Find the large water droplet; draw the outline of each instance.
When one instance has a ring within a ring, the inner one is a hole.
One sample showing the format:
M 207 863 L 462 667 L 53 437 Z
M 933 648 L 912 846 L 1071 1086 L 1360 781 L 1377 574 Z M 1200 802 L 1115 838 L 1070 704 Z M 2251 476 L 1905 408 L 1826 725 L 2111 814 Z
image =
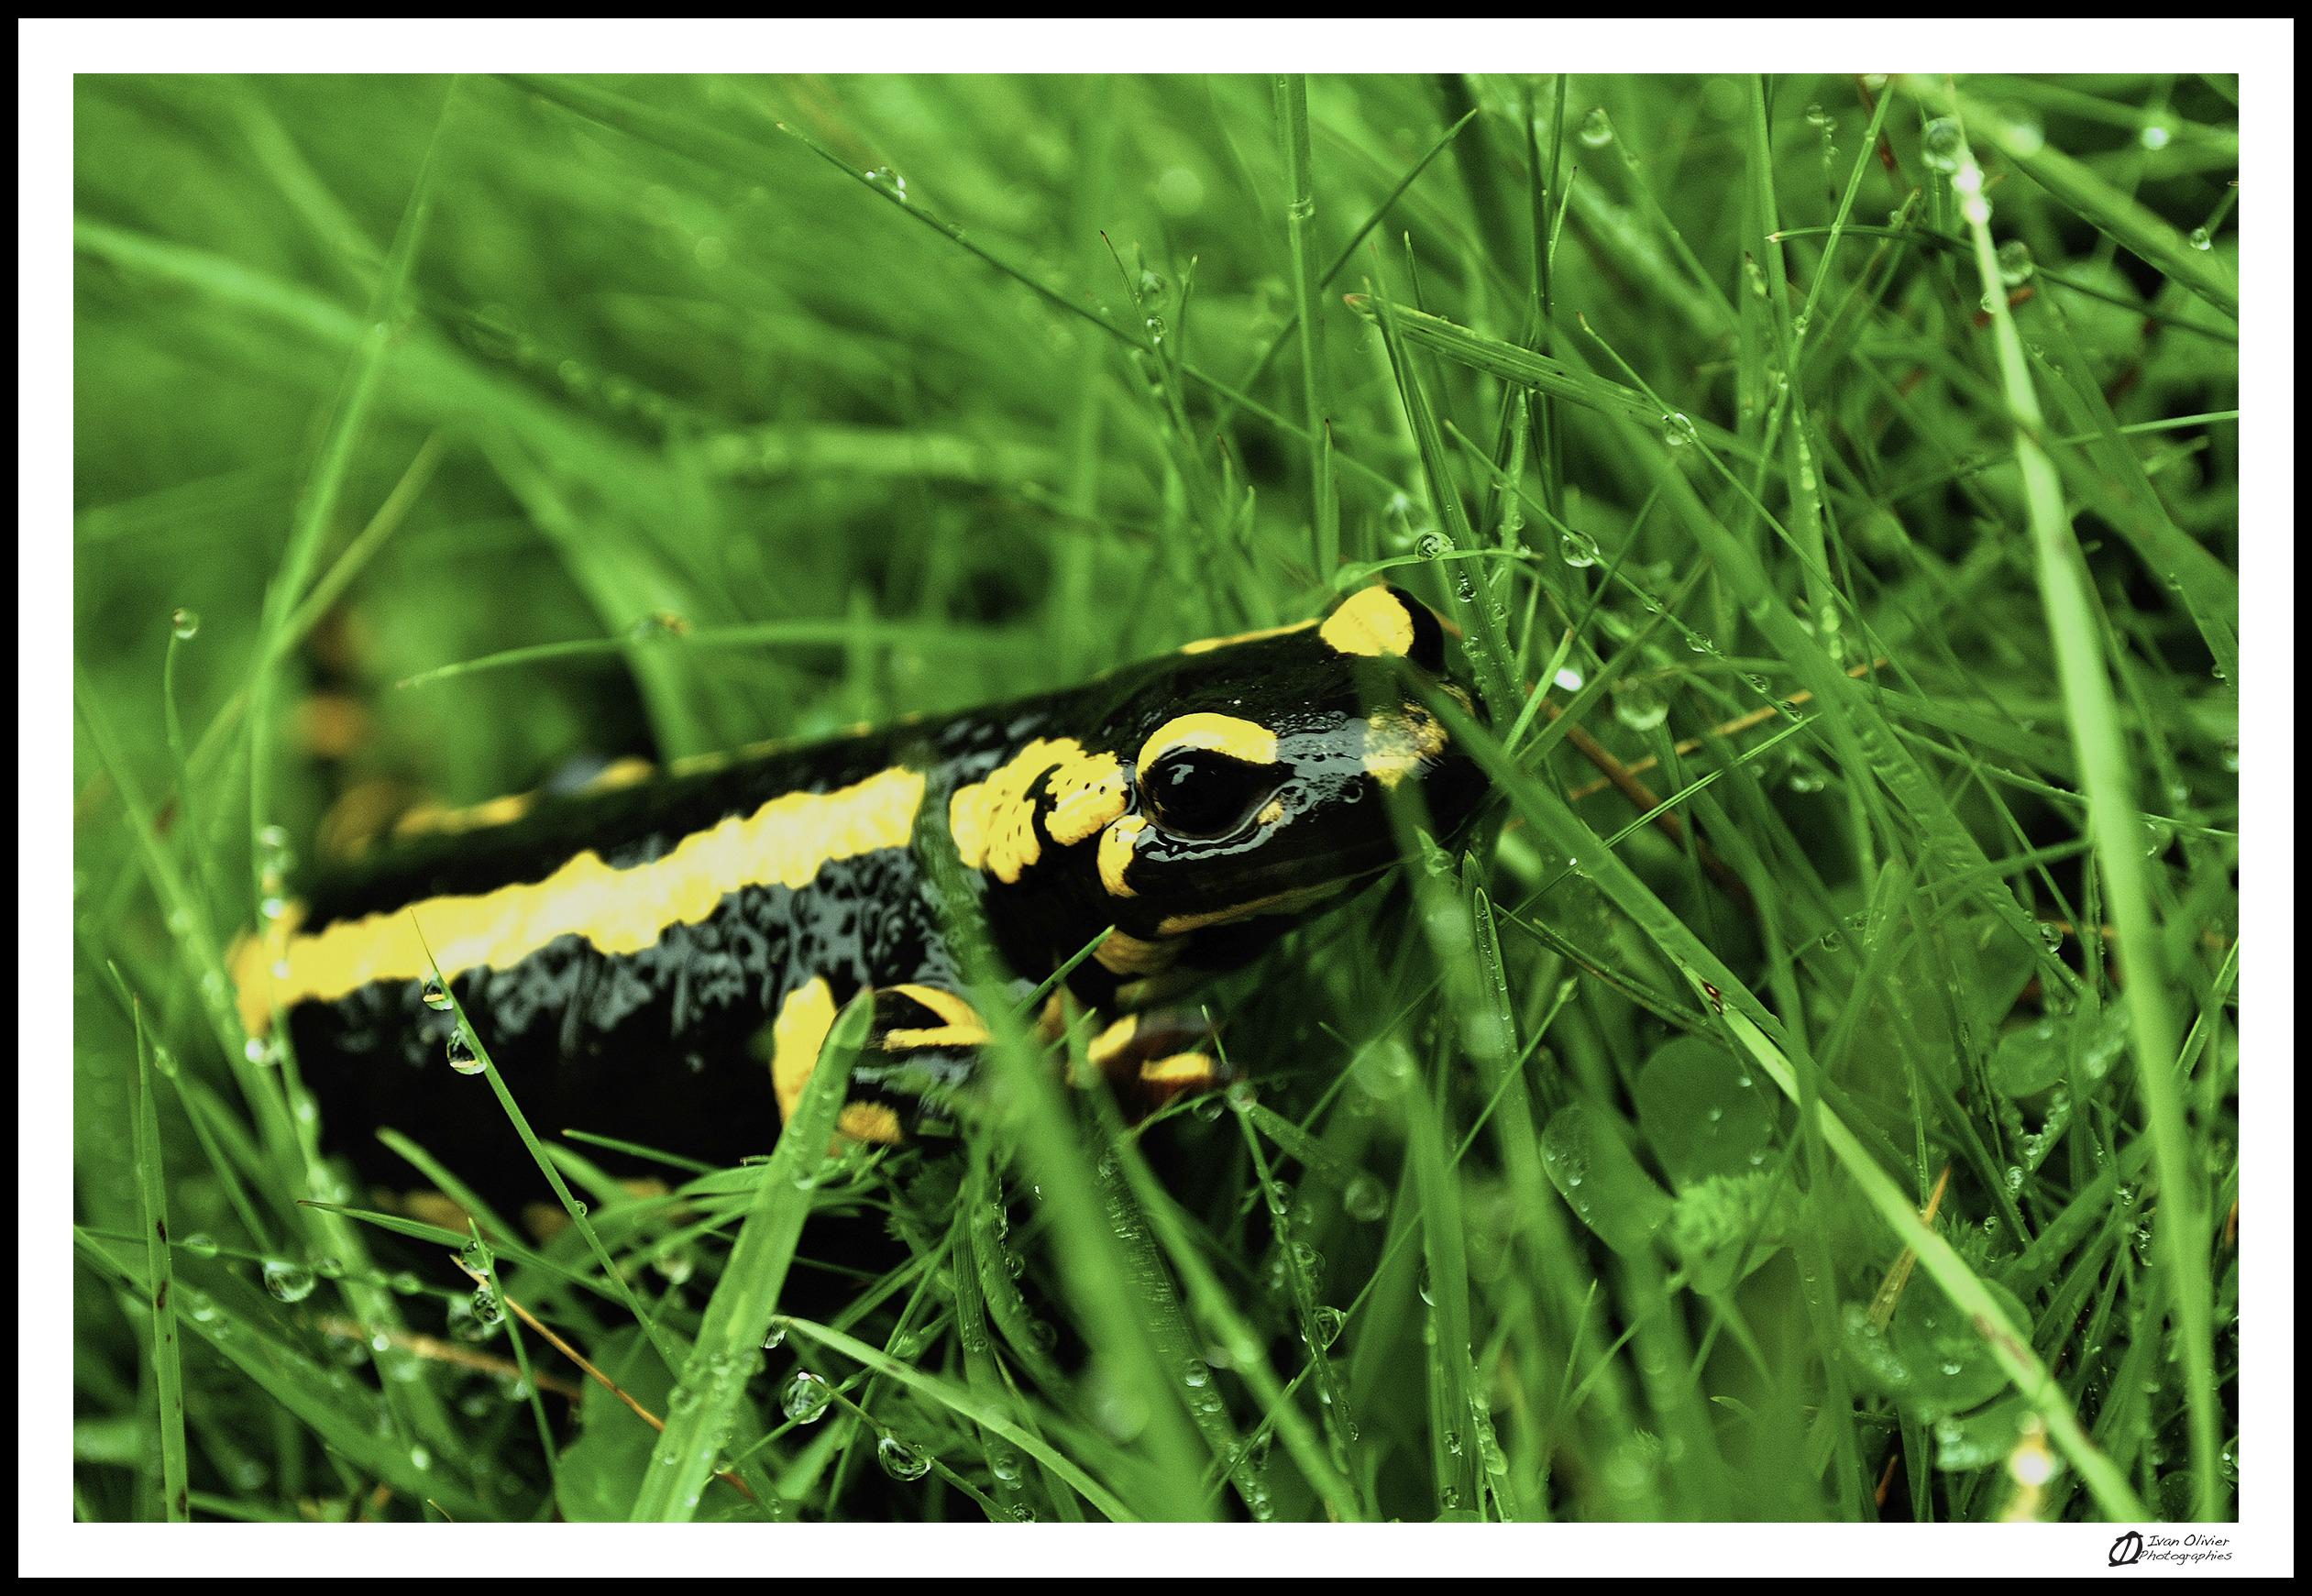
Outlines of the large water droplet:
M 1965 148 L 1964 137 L 1956 121 L 1948 117 L 1941 117 L 1929 122 L 1922 135 L 1922 155 L 1927 166 L 1944 174 L 1958 171 Z
M 809 1425 L 822 1417 L 832 1399 L 832 1390 L 823 1378 L 809 1370 L 798 1370 L 787 1382 L 782 1393 L 781 1407 L 787 1417 L 797 1424 Z
M 261 1276 L 267 1291 L 279 1301 L 291 1304 L 300 1302 L 312 1293 L 315 1284 L 314 1273 L 303 1265 L 286 1260 L 266 1260 L 261 1267 Z
M 923 1478 L 930 1469 L 931 1462 L 928 1454 L 901 1441 L 895 1436 L 886 1435 L 877 1445 L 877 1461 L 886 1475 L 902 1481 L 912 1481 Z
M 2031 277 L 2036 267 L 2029 246 L 2020 239 L 2010 239 L 1999 248 L 1996 258 L 1999 280 L 2004 286 L 2012 289 L 2020 286 Z
M 1602 107 L 1596 107 L 1588 112 L 1578 124 L 1577 138 L 1586 148 L 1600 149 L 1613 143 L 1614 131 L 1606 111 Z
M 203 619 L 197 611 L 189 608 L 179 608 L 173 611 L 171 617 L 172 636 L 181 641 L 190 640 L 197 634 Z

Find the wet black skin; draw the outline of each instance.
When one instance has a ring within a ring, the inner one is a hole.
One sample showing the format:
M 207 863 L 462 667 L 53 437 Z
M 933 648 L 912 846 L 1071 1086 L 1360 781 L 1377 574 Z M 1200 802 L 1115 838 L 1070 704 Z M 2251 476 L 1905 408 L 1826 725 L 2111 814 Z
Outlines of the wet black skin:
M 864 985 L 960 984 L 919 856 L 956 788 L 977 781 L 1034 738 L 1068 738 L 1126 762 L 1128 810 L 1150 821 L 1128 875 L 1135 896 L 1112 897 L 1096 869 L 1097 836 L 1062 848 L 1042 828 L 1050 799 L 1037 793 L 1041 858 L 1010 885 L 982 875 L 983 907 L 1002 953 L 1022 982 L 1040 981 L 1106 926 L 1154 941 L 1166 917 L 1209 914 L 1280 893 L 1358 882 L 1397 857 L 1388 795 L 1364 765 L 1368 715 L 1418 701 L 1408 677 L 1468 696 L 1446 666 L 1444 633 L 1431 611 L 1409 600 L 1415 622 L 1410 660 L 1338 654 L 1312 629 L 1134 664 L 1077 688 L 758 757 L 601 795 L 549 799 L 514 823 L 413 842 L 316 882 L 308 896 L 306 930 L 447 893 L 468 894 L 544 878 L 582 848 L 622 868 L 661 856 L 689 833 L 795 790 L 835 791 L 900 762 L 927 774 L 915 845 L 828 862 L 803 889 L 751 886 L 728 894 L 707 921 L 669 929 L 655 947 L 616 957 L 567 936 L 507 968 L 460 974 L 453 988 L 534 1128 L 545 1135 L 577 1127 L 721 1164 L 770 1150 L 779 1128 L 760 1037 L 788 991 L 823 975 L 838 1006 Z M 320 1100 L 331 1142 L 369 1180 L 399 1188 L 421 1183 L 369 1133 L 393 1125 L 501 1204 L 545 1194 L 487 1085 L 446 1067 L 447 1018 L 424 1006 L 418 983 L 376 983 L 336 1002 L 298 1005 L 289 1021 L 303 1076 Z M 1087 959 L 1070 978 L 1084 1003 L 1109 1011 L 1168 998 L 1200 974 L 1243 963 L 1303 916 L 1273 913 L 1189 932 L 1165 981 L 1142 987 Z M 1212 754 L 1129 770 L 1148 734 L 1173 717 L 1201 710 L 1253 720 L 1277 735 L 1278 763 L 1255 769 Z M 939 1099 L 969 1084 L 971 1055 L 936 1052 L 885 1062 L 863 1054 L 853 1098 L 890 1103 L 912 1128 L 927 1081 Z M 1476 765 L 1448 744 L 1398 784 L 1393 801 L 1417 800 L 1434 834 L 1451 836 L 1468 821 L 1484 790 Z M 588 1149 L 612 1173 L 669 1172 Z M 1285 814 L 1265 825 L 1254 818 L 1273 798 Z

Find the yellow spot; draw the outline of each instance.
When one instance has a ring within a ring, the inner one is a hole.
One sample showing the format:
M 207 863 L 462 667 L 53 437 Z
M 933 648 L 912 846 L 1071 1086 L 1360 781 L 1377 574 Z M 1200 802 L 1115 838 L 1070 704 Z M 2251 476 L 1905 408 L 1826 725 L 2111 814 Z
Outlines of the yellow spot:
M 1138 837 L 1146 829 L 1147 821 L 1141 816 L 1128 815 L 1116 820 L 1104 831 L 1097 851 L 1097 867 L 1104 886 L 1112 897 L 1129 897 L 1137 895 L 1126 879 L 1126 872 L 1133 858 Z
M 783 1122 L 792 1117 L 817 1062 L 819 1054 L 837 1013 L 831 989 L 824 977 L 817 977 L 787 994 L 774 1022 L 773 1084 Z
M 1233 645 L 1300 632 L 1316 624 L 1313 619 L 1294 623 L 1192 642 L 1182 646 L 1180 653 L 1194 655 L 1201 654 Z
M 504 796 L 465 809 L 452 809 L 436 804 L 423 804 L 407 811 L 393 823 L 392 835 L 399 840 L 425 835 L 450 835 L 510 823 L 525 816 L 539 800 L 535 792 Z
M 293 930 L 303 916 L 303 905 L 292 903 L 284 913 L 256 935 L 245 933 L 237 938 L 226 954 L 226 965 L 236 985 L 238 1014 L 245 1030 L 250 1037 L 261 1039 L 270 1033 L 273 1016 L 273 997 L 278 971 L 287 960 L 293 942 Z M 284 1008 L 295 1001 L 284 993 Z
M 1263 826 L 1273 825 L 1283 818 L 1285 811 L 1282 798 L 1273 798 L 1254 816 L 1256 824 Z
M 1173 938 L 1210 926 L 1235 922 L 1263 914 L 1291 913 L 1344 890 L 1348 881 L 1329 881 L 1305 887 L 1294 888 L 1210 911 L 1165 917 L 1157 928 L 1161 938 Z
M 1414 622 L 1402 601 L 1384 587 L 1375 586 L 1360 591 L 1342 603 L 1320 626 L 1320 638 L 1338 653 L 1370 656 L 1409 655 L 1414 642 Z
M 652 763 L 640 757 L 625 756 L 611 762 L 577 790 L 587 795 L 619 790 L 648 781 L 655 772 Z
M 1255 765 L 1276 763 L 1278 740 L 1273 732 L 1250 720 L 1202 711 L 1173 718 L 1162 725 L 1141 745 L 1136 767 L 1144 773 L 1165 754 L 1183 749 L 1213 751 Z
M 1174 1091 L 1212 1084 L 1214 1070 L 1214 1060 L 1200 1052 L 1190 1051 L 1168 1055 L 1144 1063 L 1139 1070 L 1139 1079 L 1144 1084 Z
M 429 1188 L 406 1192 L 401 1194 L 398 1204 L 400 1210 L 409 1217 L 443 1228 L 463 1233 L 467 1230 L 471 1216 L 461 1205 L 440 1191 Z
M 1139 1022 L 1137 1017 L 1128 1016 L 1106 1027 L 1090 1044 L 1087 1051 L 1090 1061 L 1105 1072 L 1114 1059 L 1129 1046 L 1137 1033 Z
M 907 996 L 930 1011 L 950 1026 L 980 1026 L 981 1018 L 965 999 L 952 991 L 921 984 L 907 983 L 894 985 L 886 989 Z
M 1112 754 L 1101 753 L 1064 762 L 1047 778 L 1046 787 L 1054 801 L 1045 824 L 1054 842 L 1066 846 L 1080 842 L 1123 814 L 1126 802 L 1126 781 L 1120 764 Z
M 839 1114 L 835 1128 L 838 1136 L 862 1142 L 888 1145 L 898 1143 L 902 1139 L 902 1130 L 896 1111 L 887 1104 L 870 1102 L 853 1102 L 845 1106 Z
M 1444 750 L 1448 738 L 1441 723 L 1422 706 L 1406 705 L 1402 714 L 1382 710 L 1368 717 L 1364 768 L 1385 788 L 1392 789 L 1408 775 L 1416 774 Z
M 244 1023 L 311 998 L 329 1002 L 372 982 L 417 980 L 426 974 L 428 944 L 445 980 L 477 968 L 505 969 L 561 936 L 577 935 L 607 955 L 629 954 L 654 945 L 668 927 L 707 919 L 727 894 L 743 886 L 776 884 L 799 890 L 830 861 L 908 844 L 924 786 L 921 774 L 894 768 L 834 793 L 790 793 L 686 838 L 661 858 L 623 870 L 611 868 L 592 850 L 582 851 L 540 882 L 511 885 L 485 894 L 436 897 L 289 940 L 285 952 L 286 975 L 240 956 Z
M 1042 842 L 1035 825 L 1039 783 L 1055 800 L 1047 825 L 1054 842 L 1069 845 L 1090 836 L 1124 809 L 1124 776 L 1113 754 L 1087 753 L 1074 739 L 1036 739 L 979 782 L 958 789 L 950 801 L 950 826 L 962 861 L 967 868 L 988 870 L 1008 885 L 1040 859 Z
M 1112 930 L 1095 952 L 1095 961 L 1114 974 L 1149 974 L 1168 969 L 1177 957 L 1180 951 L 1178 944 L 1168 941 L 1147 941 L 1118 930 Z

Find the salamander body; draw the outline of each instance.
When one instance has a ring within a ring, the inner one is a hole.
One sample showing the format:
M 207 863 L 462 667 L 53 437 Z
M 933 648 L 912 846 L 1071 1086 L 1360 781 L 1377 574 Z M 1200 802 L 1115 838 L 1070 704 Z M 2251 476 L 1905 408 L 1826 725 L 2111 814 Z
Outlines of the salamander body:
M 368 1177 L 399 1180 L 366 1128 L 391 1124 L 469 1179 L 527 1188 L 532 1164 L 489 1091 L 468 1089 L 449 1069 L 453 1018 L 426 982 L 437 966 L 534 1126 L 580 1128 L 721 1164 L 767 1150 L 799 1095 L 838 1008 L 864 986 L 875 989 L 875 1025 L 854 1072 L 839 1128 L 864 1141 L 901 1141 L 952 1120 L 986 1034 L 966 1000 L 924 860 L 930 827 L 943 822 L 1004 960 L 1023 982 L 1045 979 L 1103 930 L 1115 928 L 1067 981 L 1078 998 L 1110 1018 L 1092 1056 L 1154 1097 L 1208 1079 L 1208 1064 L 1148 1013 L 1207 974 L 1242 964 L 1290 926 L 1395 858 L 1390 798 L 1417 795 L 1436 831 L 1448 834 L 1473 812 L 1483 784 L 1421 699 L 1416 683 L 1472 703 L 1447 669 L 1440 621 L 1397 589 L 1377 586 L 1349 597 L 1320 622 L 1194 644 L 1061 693 L 804 746 L 748 751 L 572 797 L 501 799 L 314 882 L 303 904 L 235 956 L 244 1020 L 254 1037 L 283 1020 L 327 1127 Z

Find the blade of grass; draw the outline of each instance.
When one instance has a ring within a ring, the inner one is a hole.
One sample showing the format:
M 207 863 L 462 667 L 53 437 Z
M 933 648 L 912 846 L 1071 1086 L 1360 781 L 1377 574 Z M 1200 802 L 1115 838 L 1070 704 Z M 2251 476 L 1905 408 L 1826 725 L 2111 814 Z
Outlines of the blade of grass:
M 2168 962 L 2145 871 L 2142 815 L 2136 802 L 2132 765 L 2107 664 L 2086 561 L 2064 507 L 2057 471 L 2038 438 L 2044 418 L 2000 280 L 1980 170 L 1964 138 L 1952 184 L 1959 193 L 1988 303 L 2002 383 L 2018 424 L 2017 447 L 2034 558 L 2068 724 L 2089 806 L 2088 824 L 2127 974 L 2122 996 L 2132 1022 L 2129 1038 L 2161 1183 L 2158 1235 L 2174 1293 L 2173 1308 L 2184 1365 L 2196 1515 L 2207 1523 L 2222 1517 L 2224 1494 L 2217 1466 L 2216 1383 L 2212 1351 L 2207 1237 L 2192 1142 L 2174 1074 L 2179 1032 L 2171 1006 Z
M 811 1203 L 811 1188 L 843 1102 L 851 1071 L 873 1019 L 872 992 L 863 988 L 838 1016 L 769 1161 L 759 1176 L 746 1217 L 703 1316 L 632 1513 L 632 1522 L 686 1522 L 693 1515 L 751 1378 L 763 1363 L 761 1349 Z
M 179 1347 L 176 1308 L 171 1298 L 173 1281 L 168 1217 L 168 1183 L 163 1167 L 150 1051 L 139 1005 L 133 1011 L 137 1049 L 131 1137 L 146 1261 L 160 1457 L 163 1512 L 166 1522 L 181 1523 L 189 1521 L 188 1481 L 182 1370 Z

